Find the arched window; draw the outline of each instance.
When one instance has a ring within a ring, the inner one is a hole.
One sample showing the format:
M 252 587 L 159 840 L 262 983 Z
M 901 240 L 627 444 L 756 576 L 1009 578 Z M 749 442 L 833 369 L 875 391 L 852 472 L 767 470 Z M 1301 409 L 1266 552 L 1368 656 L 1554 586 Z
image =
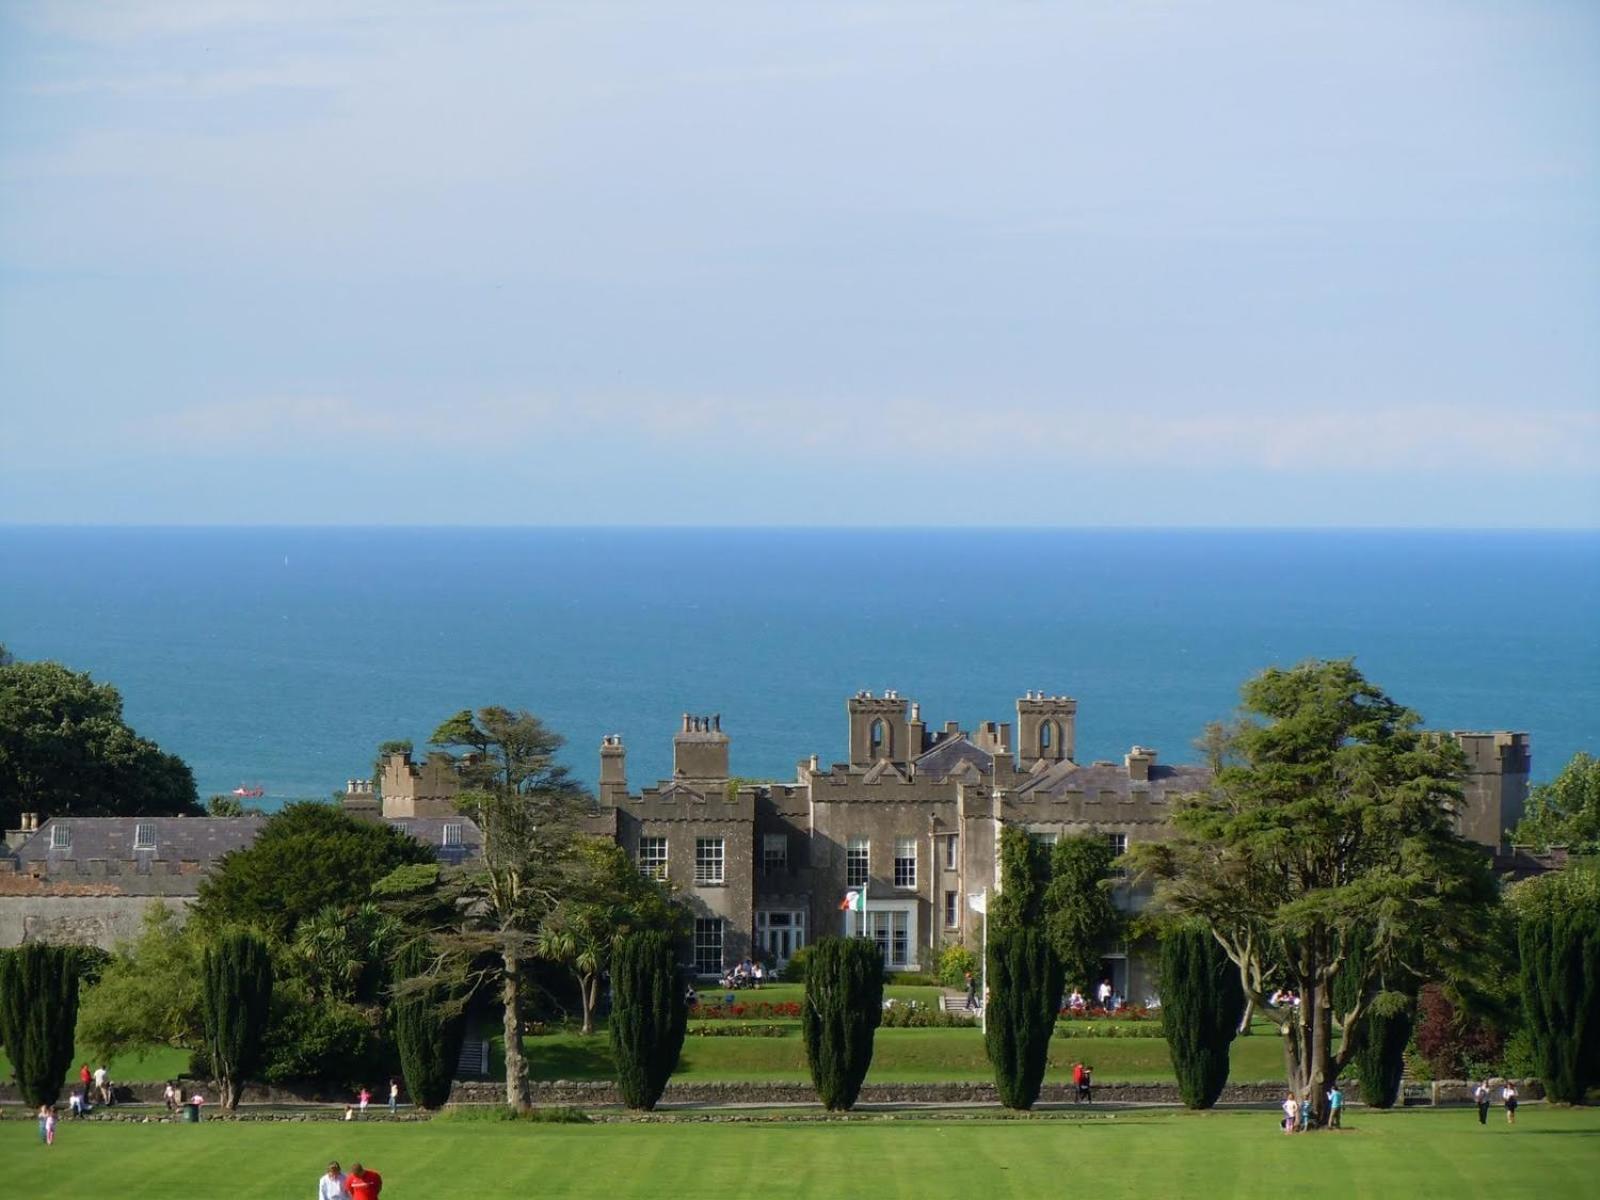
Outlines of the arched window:
M 870 749 L 875 758 L 880 756 L 885 747 L 885 728 L 882 719 L 875 719 L 870 728 Z
M 1053 743 L 1054 731 L 1054 722 L 1046 721 L 1041 724 L 1039 734 L 1039 742 L 1042 750 L 1049 750 Z

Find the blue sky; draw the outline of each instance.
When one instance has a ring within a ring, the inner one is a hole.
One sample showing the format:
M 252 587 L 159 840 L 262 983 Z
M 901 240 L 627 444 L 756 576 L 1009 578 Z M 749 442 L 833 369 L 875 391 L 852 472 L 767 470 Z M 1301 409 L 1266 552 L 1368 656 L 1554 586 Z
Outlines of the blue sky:
M 0 10 L 0 520 L 21 522 L 1082 524 L 1600 526 L 1600 6 L 1584 3 L 901 5 L 445 4 L 207 0 L 203 3 L 9 4 Z

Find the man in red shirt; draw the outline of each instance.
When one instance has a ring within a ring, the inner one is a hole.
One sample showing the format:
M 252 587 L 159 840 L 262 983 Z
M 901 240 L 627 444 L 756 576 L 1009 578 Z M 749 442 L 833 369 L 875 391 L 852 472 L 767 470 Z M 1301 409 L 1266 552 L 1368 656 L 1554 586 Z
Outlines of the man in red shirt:
M 365 1169 L 360 1162 L 355 1162 L 344 1184 L 347 1195 L 353 1200 L 378 1200 L 382 1185 L 381 1176 L 377 1172 Z

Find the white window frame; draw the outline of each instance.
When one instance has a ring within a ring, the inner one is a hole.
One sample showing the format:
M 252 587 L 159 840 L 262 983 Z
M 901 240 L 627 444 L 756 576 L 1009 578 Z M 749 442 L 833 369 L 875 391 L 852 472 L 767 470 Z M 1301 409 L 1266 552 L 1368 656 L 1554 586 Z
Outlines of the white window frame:
M 895 841 L 893 867 L 893 879 L 895 888 L 905 890 L 915 890 L 917 886 L 918 865 L 917 842 L 916 837 L 897 837 Z
M 154 850 L 157 846 L 157 830 L 154 822 L 141 822 L 135 824 L 133 843 L 133 849 L 137 851 L 144 850 Z
M 886 969 L 894 971 L 913 971 L 918 967 L 917 900 L 882 902 L 869 906 L 866 916 L 867 935 L 874 940 L 882 952 Z
M 721 837 L 696 838 L 695 865 L 695 882 L 697 886 L 717 886 L 725 884 L 725 839 Z
M 72 835 L 70 826 L 57 823 L 51 829 L 50 850 L 70 850 L 72 846 Z
M 943 912 L 944 928 L 949 929 L 958 929 L 960 924 L 960 892 L 956 890 L 946 890 L 944 894 L 944 908 Z
M 637 861 L 638 870 L 649 879 L 664 880 L 668 878 L 669 848 L 668 838 L 664 836 L 647 835 L 640 837 Z
M 1119 856 L 1127 852 L 1128 842 L 1128 835 L 1124 832 L 1111 832 L 1104 835 L 1106 843 L 1110 848 L 1115 856 Z M 1119 880 L 1125 880 L 1130 876 L 1126 867 L 1112 867 L 1112 877 Z
M 695 919 L 693 938 L 694 967 L 697 974 L 708 975 L 718 974 L 722 971 L 726 952 L 726 922 L 720 917 Z M 709 956 L 703 960 L 703 950 L 708 956 L 714 945 L 717 962 L 708 968 L 702 964 L 709 961 Z
M 763 873 L 773 873 L 788 871 L 788 834 L 763 834 L 762 867 Z
M 949 872 L 956 872 L 959 868 L 958 840 L 956 835 L 949 835 L 944 838 L 944 869 Z
M 866 887 L 870 883 L 871 869 L 871 845 L 870 838 L 862 836 L 853 836 L 848 839 L 846 849 L 846 887 Z
M 441 845 L 448 848 L 458 848 L 462 845 L 463 825 L 457 821 L 443 824 L 441 836 Z

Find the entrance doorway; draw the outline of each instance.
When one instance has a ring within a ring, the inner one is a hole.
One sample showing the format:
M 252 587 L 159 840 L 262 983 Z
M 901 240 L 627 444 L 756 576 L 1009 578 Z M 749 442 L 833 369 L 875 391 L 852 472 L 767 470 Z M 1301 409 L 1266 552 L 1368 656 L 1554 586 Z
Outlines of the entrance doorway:
M 805 929 L 805 910 L 773 910 L 757 912 L 757 945 L 776 960 L 779 965 L 785 964 L 794 952 L 806 944 Z

